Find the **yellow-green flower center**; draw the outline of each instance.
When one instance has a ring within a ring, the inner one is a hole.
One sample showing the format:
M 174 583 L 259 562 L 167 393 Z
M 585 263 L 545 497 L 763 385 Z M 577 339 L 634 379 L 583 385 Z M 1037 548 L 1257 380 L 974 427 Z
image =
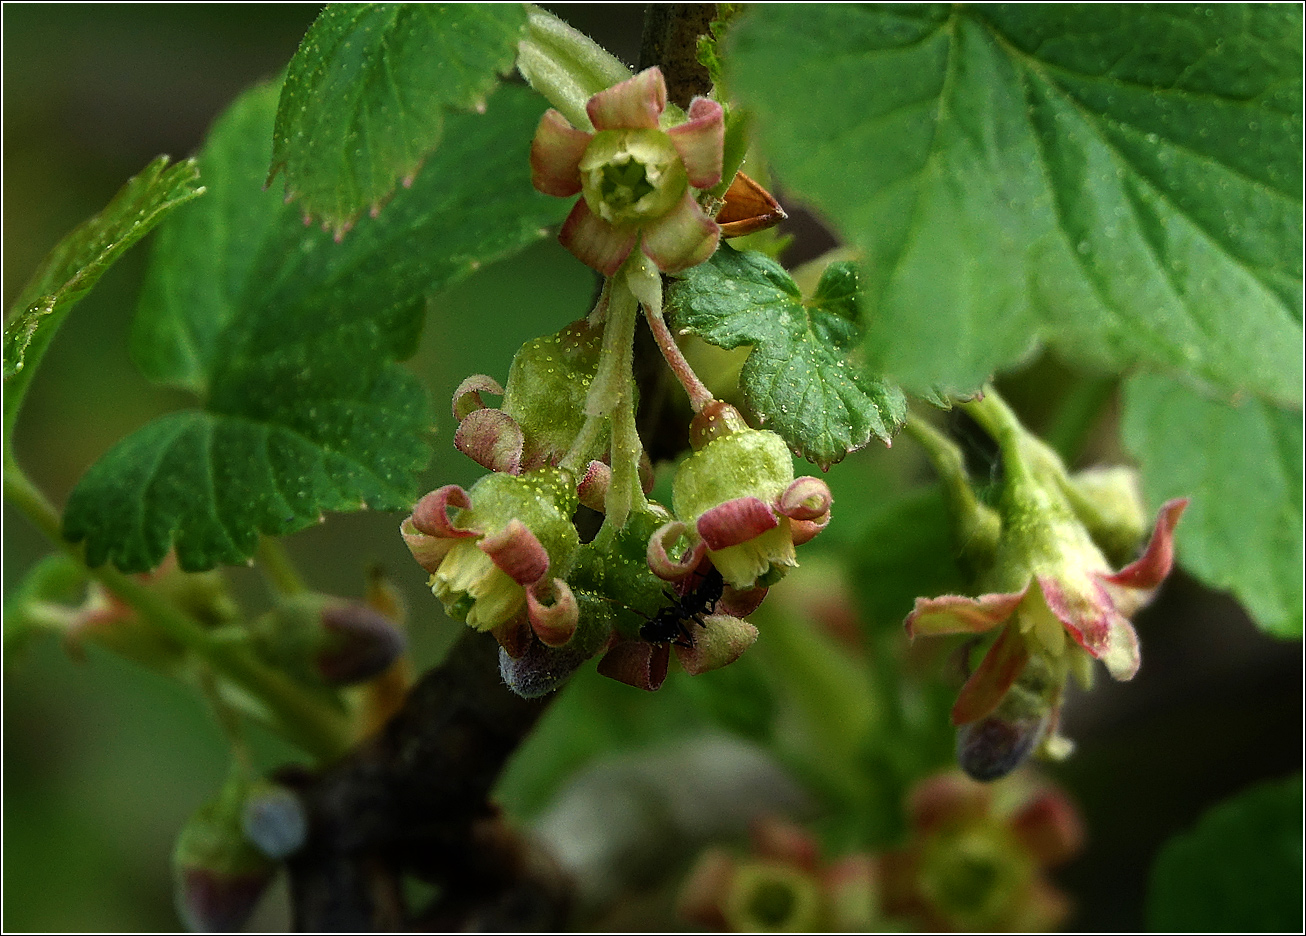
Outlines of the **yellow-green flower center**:
M 679 202 L 688 185 L 686 173 L 678 153 L 666 133 L 653 129 L 599 131 L 594 136 L 579 164 L 583 195 L 591 211 L 611 224 L 628 225 L 654 220 L 664 215 Z

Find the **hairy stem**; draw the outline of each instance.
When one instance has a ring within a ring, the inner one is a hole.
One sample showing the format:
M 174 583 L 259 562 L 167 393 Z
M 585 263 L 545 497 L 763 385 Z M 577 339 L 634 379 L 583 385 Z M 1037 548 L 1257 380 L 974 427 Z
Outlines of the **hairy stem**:
M 946 435 L 918 416 L 913 415 L 904 426 L 905 430 L 924 450 L 940 479 L 950 508 L 956 518 L 958 539 L 964 551 L 973 554 L 991 552 L 996 545 L 1000 530 L 1000 519 L 997 512 L 977 499 L 966 469 L 964 456 L 959 446 Z

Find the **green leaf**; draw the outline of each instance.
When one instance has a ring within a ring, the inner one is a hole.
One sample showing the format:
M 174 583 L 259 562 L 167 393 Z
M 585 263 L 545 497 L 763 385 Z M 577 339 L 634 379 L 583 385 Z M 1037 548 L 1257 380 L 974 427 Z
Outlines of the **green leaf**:
M 176 413 L 151 423 L 121 442 L 88 471 L 70 497 L 63 530 L 69 540 L 86 540 L 88 563 L 110 560 L 125 572 L 153 568 L 175 544 L 180 565 L 190 572 L 250 557 L 259 533 L 281 535 L 317 523 L 325 510 L 407 509 L 416 497 L 417 474 L 429 460 L 430 407 L 419 381 L 396 363 L 415 349 L 427 295 L 541 238 L 569 206 L 530 187 L 528 148 L 542 105 L 527 89 L 504 88 L 485 115 L 451 115 L 450 137 L 412 188 L 402 192 L 379 218 L 364 218 L 344 243 L 301 223 L 297 210 L 261 188 L 276 103 L 275 87 L 246 94 L 216 125 L 199 159 L 213 195 L 161 229 L 132 335 L 133 357 L 148 378 L 192 389 L 204 398 L 204 410 Z
M 284 168 L 288 197 L 299 197 L 305 214 L 322 218 L 336 231 L 346 231 L 364 209 L 379 210 L 403 178 L 408 185 L 429 153 L 442 143 L 450 110 L 483 110 L 500 74 L 510 70 L 527 19 L 521 4 L 343 4 L 329 4 L 314 22 L 291 62 L 277 112 L 269 181 Z
M 761 422 L 778 433 L 799 454 L 825 468 L 867 444 L 873 436 L 887 443 L 905 420 L 905 400 L 895 386 L 864 376 L 854 362 L 863 330 L 857 300 L 857 272 L 851 263 L 830 264 L 810 298 L 804 299 L 793 280 L 778 263 L 757 252 L 738 252 L 724 244 L 710 261 L 690 269 L 671 284 L 667 299 L 673 326 L 689 329 L 710 343 L 725 349 L 754 345 L 739 377 L 745 400 Z
M 1302 778 L 1298 777 L 1260 785 L 1229 799 L 1207 812 L 1193 829 L 1172 839 L 1161 851 L 1153 868 L 1147 910 L 1149 929 L 1156 932 L 1298 932 L 1302 925 L 1302 874 L 1303 870 L 1302 821 Z
M 757 5 L 733 32 L 730 85 L 757 115 L 761 139 L 788 191 L 813 203 L 864 256 L 871 365 L 916 390 L 976 388 L 990 372 L 1023 358 L 1038 340 L 1051 342 L 1066 359 L 1114 370 L 1141 361 L 1281 402 L 1302 401 L 1301 7 L 1294 5 L 823 5 Z
M 1302 589 L 1303 542 L 1302 461 L 1302 412 L 1278 409 L 1255 399 L 1233 406 L 1201 397 L 1169 378 L 1139 374 L 1125 383 L 1122 433 L 1126 444 L 1142 464 L 1145 494 L 1152 507 L 1175 496 L 1192 498 L 1176 534 L 1178 557 L 1183 566 L 1214 587 L 1232 590 L 1263 630 L 1283 638 L 1300 638 L 1303 632 Z
M 21 398 L 46 348 L 71 307 L 91 290 L 102 274 L 131 246 L 147 234 L 171 210 L 203 193 L 194 159 L 171 165 L 167 157 L 159 157 L 137 176 L 128 181 L 103 211 L 63 238 L 47 256 L 15 302 L 4 330 L 3 372 L 6 383 L 4 417 L 6 445 Z

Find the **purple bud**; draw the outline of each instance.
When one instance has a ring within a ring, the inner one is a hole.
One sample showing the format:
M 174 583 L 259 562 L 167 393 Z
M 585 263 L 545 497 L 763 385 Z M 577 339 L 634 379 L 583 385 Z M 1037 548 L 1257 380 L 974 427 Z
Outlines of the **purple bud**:
M 960 725 L 957 735 L 956 750 L 959 766 L 973 779 L 986 782 L 999 779 L 1010 773 L 1028 757 L 1043 734 L 1048 721 L 1046 714 L 1040 718 L 1027 717 L 1007 719 L 995 714 L 973 722 Z
M 252 793 L 245 803 L 241 819 L 241 828 L 246 838 L 272 860 L 281 860 L 292 854 L 302 846 L 307 836 L 308 827 L 306 814 L 302 802 L 292 791 L 280 786 L 267 786 Z
M 541 697 L 558 689 L 592 654 L 587 647 L 569 645 L 556 649 L 548 647 L 533 639 L 523 655 L 515 659 L 508 654 L 506 650 L 500 648 L 499 658 L 501 675 L 507 687 L 522 698 L 531 699 Z
M 362 603 L 351 602 L 331 605 L 322 611 L 321 622 L 328 635 L 326 647 L 317 654 L 315 661 L 319 674 L 330 683 L 346 685 L 367 680 L 378 675 L 391 665 L 406 649 L 406 637 L 392 622 L 377 611 Z

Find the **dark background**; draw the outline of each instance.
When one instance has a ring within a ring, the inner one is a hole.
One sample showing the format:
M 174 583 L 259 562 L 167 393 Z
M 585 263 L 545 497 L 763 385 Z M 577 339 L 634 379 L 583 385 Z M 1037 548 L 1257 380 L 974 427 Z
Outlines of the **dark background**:
M 222 737 L 192 692 L 102 652 L 74 660 L 51 640 L 4 664 L 4 927 L 16 930 L 175 930 L 168 865 L 173 836 L 185 817 L 213 792 L 226 767 Z M 210 122 L 242 89 L 283 69 L 319 8 L 314 5 L 4 5 L 4 301 L 7 308 L 39 260 L 64 233 L 106 204 L 122 183 L 161 152 L 180 158 L 196 151 Z M 1087 853 L 1057 876 L 1079 905 L 1074 929 L 1140 929 L 1147 873 L 1159 844 L 1192 824 L 1205 808 L 1255 782 L 1294 773 L 1301 765 L 1301 647 L 1264 638 L 1229 597 L 1210 592 L 1180 572 L 1136 622 L 1144 644 L 1144 669 L 1132 684 L 1101 683 L 1092 695 L 1069 704 L 1065 731 L 1080 744 L 1076 757 L 1050 771 L 1073 792 L 1088 817 L 1091 839 Z M 60 505 L 82 472 L 114 442 L 155 415 L 185 404 L 182 395 L 152 387 L 129 365 L 126 332 L 148 249 L 128 253 L 68 320 L 35 382 L 19 425 L 16 450 L 29 473 Z M 593 284 L 589 274 L 550 241 L 453 289 L 436 303 L 414 366 L 432 389 L 443 424 L 430 486 L 473 479 L 471 462 L 453 456 L 444 397 L 464 375 L 482 370 L 502 378 L 517 343 L 560 326 L 584 310 Z M 317 586 L 359 595 L 361 566 L 372 559 L 391 569 L 409 592 L 416 657 L 429 664 L 457 631 L 430 600 L 395 532 L 398 516 L 343 516 L 288 540 L 288 547 Z M 558 11 L 628 62 L 637 56 L 641 6 L 559 5 Z M 48 548 L 22 517 L 5 510 L 4 581 L 6 592 Z M 1037 421 L 1040 401 L 1053 398 L 1069 374 L 1052 362 L 1043 362 L 1009 381 L 1008 394 Z M 1117 456 L 1110 413 L 1095 434 L 1089 457 Z M 237 586 L 254 601 L 264 600 L 256 577 L 236 569 Z M 284 927 L 283 909 L 273 900 L 256 926 Z M 273 764 L 287 754 L 273 739 L 260 739 L 261 757 Z M 487 317 L 496 324 L 481 335 L 453 323 Z

